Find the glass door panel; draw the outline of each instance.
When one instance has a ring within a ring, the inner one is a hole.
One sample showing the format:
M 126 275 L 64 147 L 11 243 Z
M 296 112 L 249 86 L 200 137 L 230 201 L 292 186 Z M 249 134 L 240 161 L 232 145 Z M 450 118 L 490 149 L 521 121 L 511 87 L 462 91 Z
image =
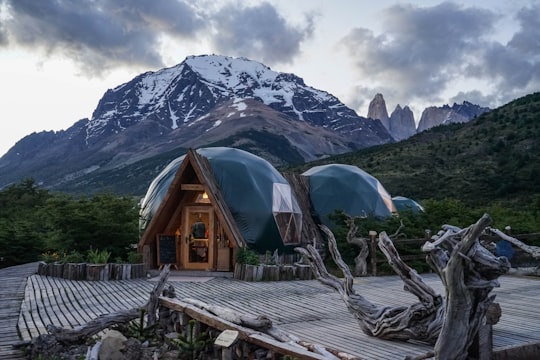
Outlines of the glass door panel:
M 183 211 L 184 223 L 183 227 L 185 230 L 183 236 L 182 248 L 184 268 L 189 269 L 208 269 L 212 268 L 213 261 L 214 235 L 214 216 L 213 209 L 208 206 L 189 206 Z

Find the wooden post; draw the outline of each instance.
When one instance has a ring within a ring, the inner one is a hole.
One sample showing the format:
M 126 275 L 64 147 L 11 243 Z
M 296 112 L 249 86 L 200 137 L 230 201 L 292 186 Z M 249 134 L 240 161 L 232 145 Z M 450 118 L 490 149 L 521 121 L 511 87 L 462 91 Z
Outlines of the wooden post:
M 371 262 L 372 276 L 376 276 L 377 274 L 377 259 L 376 255 L 377 243 L 377 232 L 372 230 L 370 232 L 369 230 L 370 244 Z
M 295 264 L 296 272 L 295 270 L 296 276 L 297 280 L 310 280 L 312 277 L 312 271 L 310 265 L 299 264 Z

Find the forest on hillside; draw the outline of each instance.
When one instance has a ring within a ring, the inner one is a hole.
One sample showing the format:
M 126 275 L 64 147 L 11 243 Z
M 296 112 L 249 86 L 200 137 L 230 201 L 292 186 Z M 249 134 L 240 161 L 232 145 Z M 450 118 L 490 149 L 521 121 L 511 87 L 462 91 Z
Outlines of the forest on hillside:
M 508 104 L 484 114 L 468 123 L 442 125 L 423 132 L 401 142 L 372 147 L 359 151 L 331 157 L 292 169 L 297 172 L 301 172 L 313 166 L 331 163 L 340 163 L 354 165 L 376 177 L 393 196 L 403 196 L 422 201 L 429 199 L 441 200 L 447 198 L 457 199 L 473 207 L 489 206 L 498 203 L 502 206 L 518 209 L 534 207 L 540 202 L 540 131 L 540 93 L 535 93 L 516 100 Z
M 97 252 L 108 254 L 107 260 L 117 262 L 130 262 L 137 257 L 132 246 L 139 241 L 138 226 L 138 199 L 106 193 L 79 197 L 62 193 L 57 193 L 41 188 L 31 178 L 0 191 L 0 268 L 41 260 L 51 261 L 78 262 Z M 408 238 L 424 238 L 426 229 L 438 230 L 444 224 L 466 227 L 475 222 L 485 211 L 492 216 L 494 227 L 502 229 L 510 225 L 515 233 L 540 233 L 540 199 L 516 210 L 495 203 L 489 206 L 472 207 L 457 199 L 447 199 L 438 200 L 429 199 L 422 202 L 426 212 L 416 213 L 406 211 L 395 217 L 384 220 L 369 218 L 361 219 L 360 232 L 365 235 L 370 230 L 394 232 L 403 221 L 402 236 Z M 343 219 L 343 214 L 338 211 L 334 215 L 336 226 L 334 230 L 345 257 L 351 261 L 354 257 L 354 249 L 346 246 L 346 229 Z

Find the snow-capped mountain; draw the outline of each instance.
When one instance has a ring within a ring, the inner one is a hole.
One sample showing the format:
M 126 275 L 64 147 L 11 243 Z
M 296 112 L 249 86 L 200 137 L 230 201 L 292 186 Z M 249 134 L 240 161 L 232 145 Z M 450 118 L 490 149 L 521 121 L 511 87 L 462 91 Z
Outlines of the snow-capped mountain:
M 309 87 L 297 75 L 277 72 L 260 63 L 243 58 L 235 58 L 213 55 L 187 57 L 181 64 L 154 72 L 143 73 L 128 82 L 106 92 L 99 102 L 90 120 L 82 119 L 65 131 L 32 134 L 19 141 L 0 161 L 0 187 L 24 177 L 32 176 L 46 186 L 55 188 L 99 172 L 109 171 L 177 149 L 213 145 L 245 147 L 277 164 L 296 163 L 392 141 L 391 136 L 379 121 L 362 118 L 329 93 Z
M 169 131 L 188 125 L 205 115 L 223 101 L 239 99 L 254 99 L 292 118 L 336 131 L 356 139 L 361 148 L 390 140 L 378 123 L 360 117 L 336 98 L 328 93 L 305 85 L 302 79 L 293 74 L 275 72 L 263 64 L 243 58 L 233 58 L 215 55 L 210 56 L 193 56 L 176 66 L 140 75 L 129 82 L 107 91 L 99 103 L 87 128 L 87 143 L 92 144 L 106 136 L 118 133 L 131 126 L 151 118 Z

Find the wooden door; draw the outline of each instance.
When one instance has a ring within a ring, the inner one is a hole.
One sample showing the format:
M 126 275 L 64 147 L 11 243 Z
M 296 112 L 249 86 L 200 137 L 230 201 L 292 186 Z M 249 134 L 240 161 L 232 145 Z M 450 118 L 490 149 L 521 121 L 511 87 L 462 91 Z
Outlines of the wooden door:
M 214 212 L 212 206 L 203 206 L 198 205 L 194 206 L 187 206 L 183 212 L 183 227 L 184 230 L 181 248 L 183 267 L 188 270 L 212 269 L 214 261 L 214 240 L 215 236 L 214 225 Z

